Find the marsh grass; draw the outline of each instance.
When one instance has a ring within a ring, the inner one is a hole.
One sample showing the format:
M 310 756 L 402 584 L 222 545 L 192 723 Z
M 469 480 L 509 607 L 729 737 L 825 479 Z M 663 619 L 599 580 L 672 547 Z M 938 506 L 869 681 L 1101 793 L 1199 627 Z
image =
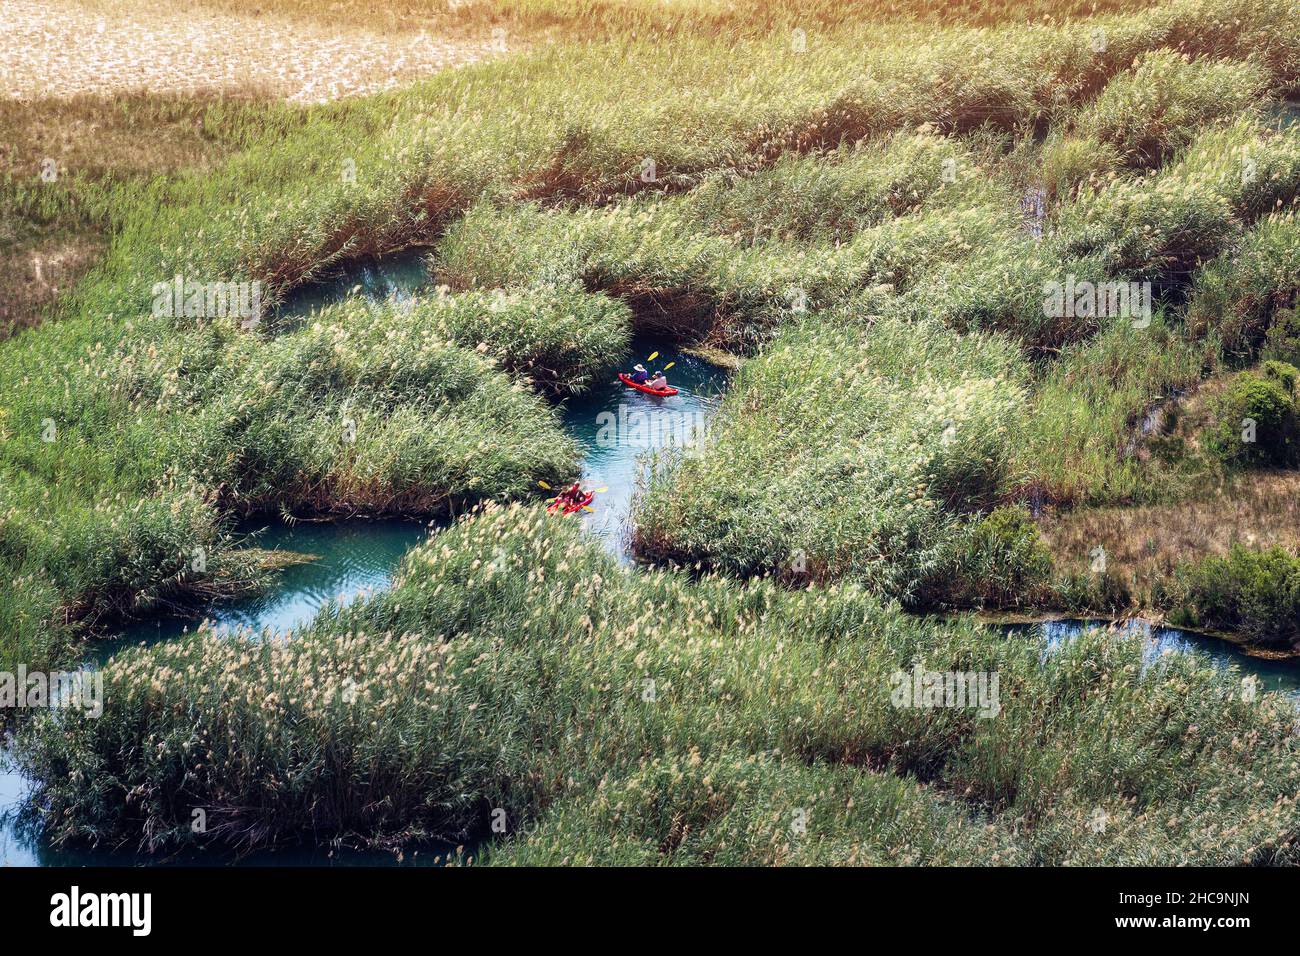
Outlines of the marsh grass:
M 1149 500 L 1178 491 L 1196 471 L 1196 461 L 1185 459 L 1170 464 L 1136 454 L 1137 446 L 1165 403 L 1192 388 L 1219 365 L 1216 343 L 1192 341 L 1160 314 L 1146 328 L 1135 328 L 1132 319 L 1116 320 L 1094 338 L 1064 350 L 1034 389 L 1032 412 L 1020 458 L 1025 479 L 1040 501 L 1072 505 L 1092 505 Z
M 656 470 L 638 509 L 637 548 L 644 555 L 690 565 L 699 562 L 739 574 L 774 573 L 797 581 L 850 575 L 906 600 L 917 600 L 928 583 L 951 570 L 962 514 L 993 504 L 1008 486 L 1008 450 L 1016 444 L 1017 412 L 1023 401 L 1023 369 L 1014 345 L 1002 338 L 955 334 L 934 323 L 882 320 L 854 330 L 817 316 L 782 333 L 742 369 L 725 398 L 719 424 L 705 445 L 683 456 L 672 470 Z
M 1238 246 L 1207 265 L 1196 278 L 1188 308 L 1187 325 L 1199 335 L 1217 334 L 1231 361 L 1246 365 L 1259 355 L 1279 312 L 1295 305 L 1300 282 L 1300 222 L 1292 211 L 1271 214 L 1245 235 Z
M 1146 416 L 1167 397 L 1194 386 L 1218 367 L 1218 346 L 1213 337 L 1184 335 L 1175 320 L 1051 319 L 1041 305 L 1041 280 L 1070 274 L 1096 281 L 1108 276 L 1172 280 L 1161 294 L 1175 309 L 1193 267 L 1228 247 L 1266 207 L 1259 193 L 1288 203 L 1296 194 L 1295 144 L 1246 120 L 1202 133 L 1179 161 L 1158 175 L 1111 183 L 1060 208 L 1055 230 L 1039 245 L 1017 231 L 978 205 L 971 220 L 947 210 L 904 216 L 890 232 L 920 234 L 931 217 L 948 228 L 952 240 L 932 256 L 908 255 L 907 271 L 881 270 L 869 276 L 887 281 L 883 291 L 809 284 L 818 305 L 858 292 L 854 304 L 834 314 L 871 324 L 879 316 L 908 319 L 922 330 L 921 317 L 939 318 L 950 330 L 1000 330 L 1036 349 L 1056 351 L 1033 393 L 1012 444 L 1014 465 L 976 507 L 992 507 L 999 495 L 1030 494 L 1034 499 L 1091 504 L 1180 494 L 1199 469 L 1194 460 L 1169 468 L 1131 453 Z M 846 435 L 822 446 L 812 439 L 833 423 L 844 369 L 853 366 L 852 348 L 813 346 L 828 362 L 806 382 L 807 369 L 779 349 L 780 333 L 755 366 L 774 370 L 761 389 L 726 407 L 718 439 L 684 464 L 674 491 L 667 491 L 673 479 L 658 477 L 646 498 L 639 539 L 647 555 L 705 562 L 737 571 L 775 570 L 795 552 L 816 553 L 793 531 L 819 509 L 818 489 L 836 488 L 836 500 L 872 514 L 890 496 L 861 477 L 887 472 Z M 836 478 L 801 474 L 788 440 L 759 437 L 768 427 L 803 437 L 801 452 L 826 456 L 832 444 L 844 458 Z M 1212 161 L 1209 144 L 1252 156 L 1267 183 L 1227 173 L 1232 161 Z M 929 355 L 920 363 L 940 380 L 960 380 L 961 369 Z M 759 427 L 732 433 L 731 408 L 746 408 Z M 847 524 L 841 507 L 829 506 L 823 517 L 839 530 Z M 928 542 L 956 541 L 956 526 L 924 535 Z M 772 501 L 769 488 L 808 488 L 801 502 L 793 493 Z M 867 230 L 839 249 L 855 249 L 878 237 Z M 862 566 L 841 558 L 829 566 L 867 574 Z M 824 546 L 838 535 L 820 529 L 815 536 Z M 715 487 L 722 491 L 730 505 L 715 503 Z M 871 418 L 860 413 L 846 416 L 861 423 Z M 806 406 L 784 398 L 799 394 Z M 872 551 L 864 538 L 855 547 Z
M 480 353 L 509 372 L 528 379 L 536 389 L 555 396 L 582 393 L 598 379 L 609 379 L 629 348 L 631 317 L 626 305 L 600 294 L 590 294 L 575 285 L 535 285 L 523 287 L 451 294 L 444 285 L 431 296 L 417 296 L 413 301 L 370 304 L 349 301 L 330 307 L 311 320 L 336 325 L 353 324 L 358 309 L 381 313 L 377 321 L 388 334 L 400 334 L 407 343 L 428 337 Z
M 309 831 L 348 842 L 387 845 L 487 836 L 496 810 L 508 837 L 490 848 L 504 862 L 728 862 L 1241 863 L 1286 862 L 1294 851 L 1291 805 L 1299 773 L 1290 706 L 1272 694 L 1244 703 L 1237 678 L 1180 654 L 1143 667 L 1137 640 L 1091 633 L 1042 659 L 1039 646 L 974 626 L 910 619 L 855 585 L 790 592 L 772 584 L 625 571 L 571 524 L 548 519 L 540 508 L 489 509 L 412 551 L 392 592 L 323 614 L 289 641 L 200 633 L 175 643 L 121 653 L 105 666 L 107 710 L 100 720 L 43 719 L 23 730 L 18 759 L 40 784 L 39 802 L 55 840 L 164 847 L 265 845 Z M 892 707 L 890 676 L 920 660 L 926 668 L 998 672 L 1000 716 L 982 719 L 969 709 Z M 194 806 L 207 807 L 207 834 L 190 829 Z M 1111 817 L 1103 833 L 1088 826 L 1099 806 Z M 806 809 L 804 833 L 791 827 L 798 809 Z
M 1190 144 L 1199 131 L 1211 122 L 1236 119 L 1255 110 L 1269 86 L 1269 73 L 1253 62 L 1198 60 L 1166 50 L 1157 50 L 1138 57 L 1130 72 L 1116 76 L 1081 113 L 1076 124 L 1079 132 L 1116 151 L 1121 163 L 1145 169 L 1158 167 L 1167 157 Z

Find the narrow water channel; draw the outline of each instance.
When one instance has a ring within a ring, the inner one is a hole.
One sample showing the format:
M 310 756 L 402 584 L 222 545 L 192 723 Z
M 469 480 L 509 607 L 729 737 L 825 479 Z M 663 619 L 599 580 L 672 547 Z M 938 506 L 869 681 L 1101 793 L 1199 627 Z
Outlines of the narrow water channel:
M 1116 627 L 1124 633 L 1141 637 L 1143 641 L 1143 660 L 1148 665 L 1162 654 L 1200 652 L 1208 656 L 1215 667 L 1226 669 L 1235 666 L 1243 677 L 1254 676 L 1258 692 L 1273 691 L 1285 693 L 1300 703 L 1300 665 L 1294 660 L 1273 660 L 1250 656 L 1228 641 L 1174 627 L 1156 626 L 1141 620 L 1128 620 L 1117 625 L 1105 620 L 1062 619 L 1047 621 L 1004 625 L 1003 630 L 1010 635 L 1032 635 L 1042 640 L 1044 653 L 1048 654 L 1061 645 L 1076 638 L 1087 629 Z
M 135 623 L 89 648 L 86 665 L 95 667 L 126 646 L 174 639 L 205 624 L 218 631 L 244 629 L 282 633 L 308 623 L 323 604 L 333 600 L 345 603 L 388 586 L 403 556 L 433 530 L 422 522 L 401 520 L 286 523 L 275 517 L 247 521 L 236 530 L 252 545 L 310 555 L 312 560 L 283 569 L 268 592 L 248 599 L 216 605 L 189 619 L 160 619 Z M 653 370 L 674 363 L 666 374 L 679 395 L 661 399 L 628 389 L 614 378 L 565 403 L 560 411 L 564 428 L 579 443 L 583 484 L 600 489 L 591 512 L 582 514 L 583 525 L 623 562 L 631 561 L 629 516 L 647 451 L 697 438 L 716 409 L 726 382 L 726 373 L 659 340 L 634 340 L 629 364 L 641 361 Z M 18 814 L 28 782 L 6 765 L 0 749 L 0 865 L 118 865 L 156 861 L 125 853 L 52 850 L 19 825 Z M 347 277 L 304 292 L 287 304 L 281 315 L 308 315 L 311 310 L 351 295 L 402 300 L 430 284 L 420 256 L 412 255 L 352 269 Z M 239 862 L 251 865 L 369 865 L 398 863 L 391 854 L 301 848 L 254 854 Z M 440 855 L 436 850 L 404 858 L 403 864 L 436 863 Z M 173 862 L 191 864 L 223 861 L 183 856 Z

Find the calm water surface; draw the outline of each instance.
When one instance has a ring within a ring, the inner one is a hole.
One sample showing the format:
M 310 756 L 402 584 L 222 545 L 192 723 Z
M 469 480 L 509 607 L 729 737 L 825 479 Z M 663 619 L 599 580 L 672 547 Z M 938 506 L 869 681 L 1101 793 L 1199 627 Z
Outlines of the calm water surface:
M 1139 635 L 1144 638 L 1144 658 L 1148 664 L 1164 653 L 1185 653 L 1199 651 L 1207 655 L 1215 666 L 1225 669 L 1236 667 L 1243 676 L 1254 675 L 1259 691 L 1281 691 L 1300 701 L 1300 662 L 1292 660 L 1269 660 L 1245 655 L 1235 644 L 1209 636 L 1173 627 L 1155 626 L 1141 620 L 1131 620 L 1114 625 L 1126 633 Z M 1061 620 L 1006 625 L 1004 629 L 1011 634 L 1033 634 L 1044 639 L 1046 652 L 1078 636 L 1087 629 L 1111 627 L 1113 622 L 1102 620 L 1065 619 Z

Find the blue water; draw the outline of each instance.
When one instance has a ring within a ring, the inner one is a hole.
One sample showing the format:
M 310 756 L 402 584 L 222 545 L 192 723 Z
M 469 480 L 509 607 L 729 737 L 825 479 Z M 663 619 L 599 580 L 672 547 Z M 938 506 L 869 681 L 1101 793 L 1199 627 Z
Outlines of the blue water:
M 386 258 L 381 262 L 370 260 L 347 264 L 340 274 L 292 292 L 280 306 L 278 317 L 290 319 L 304 317 L 313 311 L 354 296 L 361 296 L 374 301 L 407 301 L 433 284 L 424 259 L 425 253 L 414 251 Z
M 660 399 L 627 387 L 616 378 L 565 404 L 563 426 L 582 446 L 582 480 L 587 487 L 608 490 L 597 493 L 592 512 L 583 515 L 584 526 L 624 562 L 630 561 L 630 513 L 652 450 L 673 446 L 682 447 L 700 439 L 719 404 L 727 380 L 724 371 L 657 341 L 634 341 L 628 371 L 638 360 L 652 372 L 674 362 L 666 374 L 670 385 L 680 391 L 678 395 Z M 648 358 L 657 350 L 659 354 L 653 361 Z
M 1279 129 L 1284 129 L 1300 127 L 1300 101 L 1291 100 L 1277 103 L 1269 108 L 1267 112 L 1268 117 L 1271 121 L 1275 121 Z
M 1164 653 L 1187 653 L 1198 651 L 1208 656 L 1214 665 L 1224 669 L 1237 668 L 1243 676 L 1252 675 L 1256 678 L 1258 692 L 1275 691 L 1286 693 L 1300 702 L 1300 662 L 1293 660 L 1271 660 L 1246 655 L 1235 645 L 1227 641 L 1173 627 L 1155 626 L 1143 620 L 1130 620 L 1118 623 L 1102 620 L 1067 619 L 1007 625 L 1003 628 L 1010 634 L 1031 634 L 1044 638 L 1046 653 L 1075 638 L 1088 629 L 1113 627 L 1125 633 L 1140 636 L 1144 639 L 1143 658 L 1148 665 Z

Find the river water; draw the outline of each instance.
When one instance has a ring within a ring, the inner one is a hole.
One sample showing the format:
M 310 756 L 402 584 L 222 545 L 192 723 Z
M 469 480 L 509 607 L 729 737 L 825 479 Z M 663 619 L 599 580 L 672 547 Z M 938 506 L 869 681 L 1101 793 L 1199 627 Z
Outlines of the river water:
M 388 586 L 403 555 L 434 530 L 423 522 L 401 520 L 285 523 L 278 517 L 245 522 L 237 531 L 252 545 L 310 555 L 314 560 L 283 569 L 268 592 L 253 598 L 217 605 L 190 619 L 160 619 L 135 623 L 89 648 L 86 665 L 95 666 L 126 646 L 174 639 L 206 622 L 216 630 L 252 629 L 285 632 L 309 622 L 327 600 L 346 602 Z M 564 428 L 580 445 L 582 480 L 590 487 L 607 489 L 598 493 L 591 512 L 576 518 L 623 562 L 631 561 L 628 517 L 648 450 L 691 441 L 700 434 L 717 407 L 726 382 L 726 373 L 659 340 L 634 340 L 628 365 L 641 361 L 651 370 L 675 363 L 666 373 L 679 395 L 660 399 L 626 388 L 615 378 L 568 402 L 559 410 Z M 28 783 L 4 761 L 0 749 L 0 865 L 105 865 L 153 862 L 128 853 L 52 850 L 19 826 L 18 812 Z M 420 257 L 413 255 L 352 269 L 346 279 L 326 284 L 295 297 L 280 314 L 295 317 L 349 295 L 403 300 L 430 284 Z M 240 863 L 258 865 L 348 865 L 398 862 L 392 855 L 296 849 L 247 856 Z M 404 864 L 434 863 L 438 850 L 404 858 Z M 180 863 L 212 863 L 213 859 L 177 858 Z
M 1143 657 L 1147 665 L 1163 654 L 1198 651 L 1208 656 L 1214 665 L 1226 669 L 1235 666 L 1243 677 L 1254 676 L 1258 692 L 1275 691 L 1286 693 L 1300 704 L 1300 662 L 1293 660 L 1271 660 L 1246 655 L 1235 644 L 1221 639 L 1173 627 L 1155 626 L 1143 620 L 1129 620 L 1116 624 L 1106 620 L 1064 619 L 1048 621 L 1005 625 L 1003 629 L 1010 635 L 1032 635 L 1042 640 L 1044 653 L 1049 654 L 1056 648 L 1091 628 L 1114 628 L 1125 634 L 1141 637 L 1143 641 Z

